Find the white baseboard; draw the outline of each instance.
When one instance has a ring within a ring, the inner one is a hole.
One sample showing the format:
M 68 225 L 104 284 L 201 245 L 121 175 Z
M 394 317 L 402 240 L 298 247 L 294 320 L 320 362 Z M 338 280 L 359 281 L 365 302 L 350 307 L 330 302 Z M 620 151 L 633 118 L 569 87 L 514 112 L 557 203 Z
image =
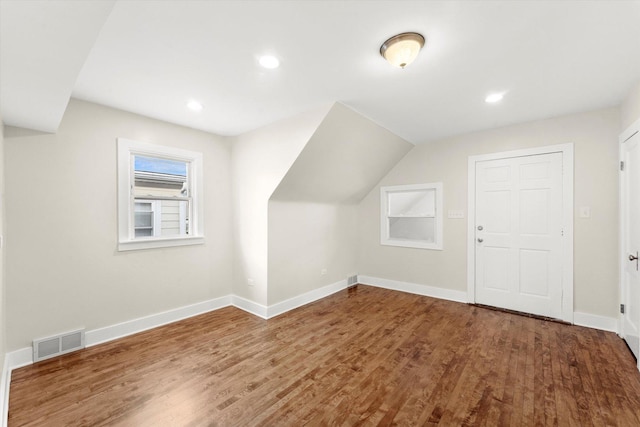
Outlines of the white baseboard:
M 11 379 L 11 371 L 9 368 L 7 355 L 5 355 L 0 383 L 0 411 L 1 421 L 0 425 L 3 427 L 7 427 L 8 417 L 9 395 L 9 390 Z
M 201 314 L 231 305 L 232 296 L 225 296 L 194 304 L 139 318 L 113 325 L 85 332 L 85 342 L 87 347 L 89 347 L 137 333 Z
M 574 324 L 577 325 L 611 332 L 618 333 L 618 320 L 615 318 L 585 313 L 578 312 L 574 312 Z
M 161 326 L 231 305 L 231 296 L 226 296 L 182 307 L 116 324 L 101 328 L 88 331 L 85 334 L 85 346 L 89 347 Z M 8 364 L 9 372 L 13 370 L 33 363 L 33 347 L 28 347 L 7 353 L 5 357 L 5 364 Z
M 33 347 L 27 347 L 21 349 L 10 352 L 5 355 L 5 363 L 7 364 L 9 371 L 25 366 L 29 365 L 33 363 Z
M 358 281 L 359 283 L 387 289 L 394 290 L 452 301 L 467 303 L 467 292 L 431 286 L 392 280 L 360 275 L 358 275 Z
M 448 300 L 460 302 L 467 302 L 467 293 L 464 291 L 459 291 L 429 286 L 372 277 L 359 275 L 359 283 L 366 284 L 387 289 L 395 290 L 427 296 Z M 618 333 L 618 320 L 614 318 L 586 313 L 578 312 L 574 312 L 574 324 L 577 325 L 610 332 Z
M 268 307 L 250 300 L 234 295 L 233 294 L 231 301 L 231 305 L 232 305 L 251 314 L 255 315 L 264 319 L 267 319 L 268 311 Z
M 323 298 L 348 287 L 346 279 L 305 293 L 275 304 L 268 306 L 263 305 L 236 295 L 232 295 L 231 304 L 232 305 L 249 313 L 265 319 L 269 319 L 299 307 Z
M 235 295 L 230 295 L 166 311 L 97 329 L 86 331 L 85 336 L 86 348 L 178 321 L 184 319 L 232 305 L 249 313 L 265 319 L 275 316 L 308 303 L 325 297 L 342 289 L 346 288 L 346 280 L 311 291 L 269 307 L 257 303 Z M 5 359 L 8 375 L 13 370 L 33 363 L 33 351 L 32 346 L 6 353 Z
M 20 367 L 28 365 L 33 363 L 33 351 L 32 347 L 29 347 L 6 353 L 5 355 L 0 382 L 0 414 L 2 418 L 0 420 L 0 426 L 6 427 L 8 423 L 9 396 L 12 370 Z
M 278 303 L 268 306 L 267 311 L 267 318 L 272 318 L 286 312 L 310 303 L 326 297 L 347 288 L 348 287 L 347 280 L 345 279 L 340 281 L 305 293 Z

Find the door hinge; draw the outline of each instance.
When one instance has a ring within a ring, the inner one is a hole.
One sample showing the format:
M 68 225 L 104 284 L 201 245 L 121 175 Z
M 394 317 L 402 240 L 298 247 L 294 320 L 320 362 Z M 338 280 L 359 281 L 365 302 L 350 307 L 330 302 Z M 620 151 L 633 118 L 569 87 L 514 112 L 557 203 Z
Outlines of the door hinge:
M 625 306 L 624 304 L 620 304 L 620 313 L 623 314 L 625 313 Z
M 620 171 L 624 171 L 624 161 L 620 161 Z

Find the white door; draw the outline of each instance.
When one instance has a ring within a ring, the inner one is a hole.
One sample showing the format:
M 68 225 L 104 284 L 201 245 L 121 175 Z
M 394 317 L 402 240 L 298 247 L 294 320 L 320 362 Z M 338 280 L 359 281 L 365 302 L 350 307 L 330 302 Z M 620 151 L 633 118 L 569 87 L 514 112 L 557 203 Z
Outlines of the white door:
M 640 345 L 640 275 L 637 256 L 640 249 L 640 133 L 637 133 L 623 143 L 622 152 L 624 167 L 622 178 L 623 240 L 623 254 L 625 266 L 623 270 L 623 302 L 625 306 L 623 317 L 623 337 L 638 360 Z
M 475 261 L 475 299 L 477 303 L 555 318 L 562 318 L 562 200 L 562 153 L 552 153 L 476 162 Z

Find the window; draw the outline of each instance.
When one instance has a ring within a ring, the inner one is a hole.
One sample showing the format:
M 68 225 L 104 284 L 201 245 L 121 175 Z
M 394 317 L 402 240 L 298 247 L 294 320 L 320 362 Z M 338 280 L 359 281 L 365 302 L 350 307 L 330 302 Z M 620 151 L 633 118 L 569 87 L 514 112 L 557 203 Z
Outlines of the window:
M 202 228 L 202 155 L 199 153 L 118 138 L 118 181 L 119 251 L 204 243 Z
M 442 250 L 442 183 L 424 184 L 381 187 L 381 244 L 386 245 L 416 248 Z

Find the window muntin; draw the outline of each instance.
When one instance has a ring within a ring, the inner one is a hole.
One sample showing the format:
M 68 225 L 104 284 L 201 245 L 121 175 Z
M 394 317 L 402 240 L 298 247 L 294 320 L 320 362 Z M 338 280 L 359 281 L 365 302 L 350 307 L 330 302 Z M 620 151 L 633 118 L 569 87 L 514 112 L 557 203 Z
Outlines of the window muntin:
M 118 138 L 119 219 L 119 250 L 140 249 L 202 243 L 202 154 L 194 152 L 144 143 Z
M 437 183 L 381 187 L 381 244 L 386 245 L 428 249 L 442 249 L 442 183 Z

